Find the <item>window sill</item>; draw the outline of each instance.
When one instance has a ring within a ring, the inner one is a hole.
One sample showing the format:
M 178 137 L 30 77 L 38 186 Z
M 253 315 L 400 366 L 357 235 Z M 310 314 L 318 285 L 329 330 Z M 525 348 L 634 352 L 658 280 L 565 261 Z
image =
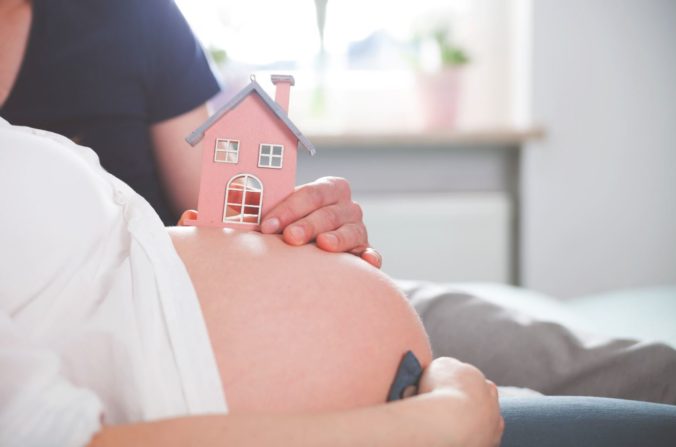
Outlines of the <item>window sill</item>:
M 545 138 L 546 132 L 541 126 L 521 129 L 500 129 L 441 131 L 426 131 L 418 133 L 414 132 L 370 133 L 313 134 L 307 137 L 318 147 L 324 149 L 376 148 L 381 147 L 403 146 L 408 147 L 465 146 L 488 147 L 520 148 L 524 143 Z

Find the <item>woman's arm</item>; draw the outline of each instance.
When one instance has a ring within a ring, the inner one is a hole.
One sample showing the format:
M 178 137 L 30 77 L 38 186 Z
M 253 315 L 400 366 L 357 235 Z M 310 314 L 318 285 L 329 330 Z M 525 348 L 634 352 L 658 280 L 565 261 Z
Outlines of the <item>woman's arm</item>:
M 196 208 L 199 189 L 199 182 L 201 169 L 202 151 L 201 143 L 193 148 L 185 141 L 185 137 L 202 124 L 209 117 L 207 105 L 203 104 L 192 110 L 183 114 L 152 125 L 150 130 L 154 152 L 164 189 L 174 212 L 178 215 L 186 209 Z
M 207 447 L 216 446 L 244 446 L 248 447 L 289 446 L 340 446 L 353 447 L 378 445 L 387 446 L 453 446 L 450 430 L 446 429 L 449 433 L 444 433 L 444 428 L 452 425 L 440 423 L 444 412 L 439 410 L 442 398 L 430 397 L 416 401 L 412 400 L 389 405 L 338 413 L 296 416 L 235 415 L 217 416 L 203 416 L 105 428 L 92 442 L 91 447 L 120 446 L 153 446 L 174 447 L 192 445 Z
M 199 416 L 104 428 L 93 440 L 89 447 L 120 446 L 161 446 L 166 447 L 196 445 L 207 447 L 214 446 L 348 446 L 353 447 L 379 445 L 397 447 L 423 446 L 486 447 L 498 445 L 504 426 L 498 409 L 496 388 L 475 368 L 452 359 L 434 360 L 421 380 L 421 391 L 433 387 L 430 392 L 394 403 L 340 412 L 300 415 L 235 414 L 220 416 Z

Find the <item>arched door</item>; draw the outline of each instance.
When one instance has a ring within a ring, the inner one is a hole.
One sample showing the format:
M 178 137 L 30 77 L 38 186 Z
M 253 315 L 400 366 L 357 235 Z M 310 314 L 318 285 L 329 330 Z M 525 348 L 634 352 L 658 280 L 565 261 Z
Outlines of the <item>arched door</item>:
M 243 174 L 232 178 L 227 184 L 225 194 L 225 202 L 223 220 L 224 223 L 242 223 L 259 224 L 260 222 L 263 194 L 263 186 L 259 179 L 252 175 L 248 174 Z

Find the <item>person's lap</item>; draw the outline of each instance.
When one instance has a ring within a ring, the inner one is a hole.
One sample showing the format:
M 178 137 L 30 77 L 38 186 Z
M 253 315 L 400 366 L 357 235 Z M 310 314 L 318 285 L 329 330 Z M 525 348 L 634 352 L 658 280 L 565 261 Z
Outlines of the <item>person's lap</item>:
M 570 446 L 583 447 L 670 447 L 676 445 L 676 406 L 616 399 L 589 397 L 538 397 L 534 398 L 504 398 L 500 400 L 502 414 L 506 422 L 501 447 L 566 447 Z

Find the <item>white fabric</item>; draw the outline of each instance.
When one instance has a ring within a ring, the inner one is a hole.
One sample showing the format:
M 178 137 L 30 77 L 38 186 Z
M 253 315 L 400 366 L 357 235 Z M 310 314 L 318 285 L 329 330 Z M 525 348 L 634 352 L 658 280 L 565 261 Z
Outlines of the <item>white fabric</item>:
M 194 414 L 227 412 L 219 375 L 196 295 L 189 277 L 157 215 L 139 195 L 100 167 L 95 153 L 57 135 L 28 128 L 15 127 L 0 119 L 0 333 L 0 446 L 65 445 L 85 445 L 102 424 L 115 424 Z

